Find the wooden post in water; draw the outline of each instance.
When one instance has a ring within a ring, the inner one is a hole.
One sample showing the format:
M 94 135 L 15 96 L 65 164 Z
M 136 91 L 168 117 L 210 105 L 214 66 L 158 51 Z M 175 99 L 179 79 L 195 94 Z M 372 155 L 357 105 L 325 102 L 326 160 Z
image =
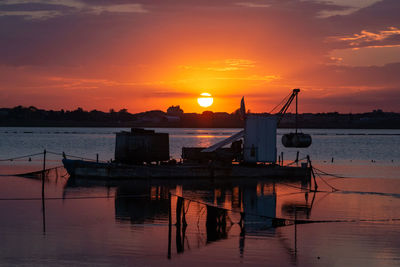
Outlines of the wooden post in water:
M 307 156 L 307 161 L 309 165 L 310 170 L 314 181 L 314 191 L 317 191 L 318 187 L 316 180 L 315 173 L 314 173 L 310 157 L 309 156 L 308 154 Z
M 96 157 L 96 161 L 98 164 L 99 160 L 99 154 L 97 152 Z
M 181 235 L 181 231 L 182 227 L 181 228 L 182 218 L 183 206 L 184 200 L 182 197 L 178 196 L 177 196 L 176 215 L 176 245 L 177 253 L 179 253 L 183 252 L 182 239 Z
M 46 159 L 46 150 L 44 150 L 43 155 L 43 162 L 42 179 L 42 214 L 43 230 L 43 234 L 47 233 L 46 232 L 45 214 L 45 198 L 44 189 L 45 189 L 44 185 L 45 181 Z
M 182 215 L 181 217 L 182 209 L 183 198 L 178 196 L 177 198 L 176 215 L 176 225 L 178 228 L 181 224 Z
M 294 220 L 295 236 L 295 243 L 294 246 L 295 244 L 294 252 L 296 257 L 297 253 L 297 215 L 296 206 L 294 206 L 294 216 L 295 222 Z
M 186 218 L 185 207 L 185 202 L 183 198 L 182 207 L 182 223 L 184 228 L 186 228 L 187 224 Z
M 44 198 L 44 182 L 45 178 L 46 162 L 46 150 L 44 150 L 43 155 L 43 163 L 42 178 L 42 198 Z
M 240 229 L 239 248 L 240 256 L 242 258 L 244 254 L 245 242 L 245 224 L 244 222 L 245 218 L 245 214 L 246 213 L 242 212 L 240 214 L 240 219 L 239 223 Z
M 295 162 L 296 160 L 296 165 L 298 165 L 299 159 L 299 151 L 297 151 L 296 155 L 296 159 Z
M 171 240 L 172 222 L 172 203 L 171 194 L 172 193 L 168 192 L 169 206 L 169 220 L 168 237 L 168 259 L 171 259 Z

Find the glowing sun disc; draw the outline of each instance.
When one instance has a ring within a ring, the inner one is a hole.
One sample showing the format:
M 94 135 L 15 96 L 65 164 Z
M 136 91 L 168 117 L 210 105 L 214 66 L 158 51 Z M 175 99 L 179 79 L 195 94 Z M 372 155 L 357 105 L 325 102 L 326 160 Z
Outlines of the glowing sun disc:
M 213 96 L 212 98 L 211 94 L 207 93 L 200 93 L 201 97 L 197 98 L 197 101 L 200 106 L 205 108 L 211 106 L 213 103 Z

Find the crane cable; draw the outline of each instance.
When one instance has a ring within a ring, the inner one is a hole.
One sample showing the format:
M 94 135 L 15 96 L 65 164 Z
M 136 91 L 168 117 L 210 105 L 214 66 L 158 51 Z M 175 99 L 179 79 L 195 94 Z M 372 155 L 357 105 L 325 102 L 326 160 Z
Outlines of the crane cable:
M 272 114 L 272 112 L 276 109 L 281 105 L 282 105 L 282 103 L 286 102 L 292 94 L 292 92 L 290 93 L 278 104 L 268 113 Z

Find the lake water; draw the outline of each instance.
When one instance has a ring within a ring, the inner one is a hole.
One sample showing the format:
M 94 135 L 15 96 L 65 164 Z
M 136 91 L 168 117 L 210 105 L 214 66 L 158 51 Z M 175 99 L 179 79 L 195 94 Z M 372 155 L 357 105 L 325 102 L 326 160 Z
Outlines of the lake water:
M 347 178 L 323 176 L 317 180 L 321 193 L 308 192 L 307 185 L 298 181 L 276 181 L 264 179 L 246 179 L 186 181 L 129 181 L 114 183 L 81 179 L 70 179 L 63 168 L 51 171 L 45 184 L 46 202 L 41 201 L 41 179 L 24 178 L 5 175 L 38 170 L 42 167 L 42 155 L 11 161 L 0 161 L 0 237 L 0 265 L 55 266 L 116 266 L 190 265 L 194 266 L 213 265 L 328 266 L 400 266 L 400 130 L 337 130 L 314 129 L 303 131 L 312 134 L 314 144 L 309 148 L 300 150 L 300 158 L 309 155 L 317 168 L 328 173 L 333 173 Z M 100 160 L 110 160 L 114 154 L 115 132 L 129 129 L 97 128 L 22 128 L 2 127 L 0 131 L 0 159 L 4 159 L 47 151 L 95 159 L 98 153 Z M 169 133 L 171 156 L 179 160 L 181 146 L 208 146 L 229 136 L 240 129 L 157 129 Z M 184 205 L 187 228 L 175 227 L 177 198 L 175 194 L 186 197 Z M 209 227 L 214 205 L 225 209 L 226 227 Z M 283 148 L 278 140 L 278 153 L 283 152 L 285 164 L 295 160 L 297 149 Z M 61 156 L 47 153 L 46 167 L 61 166 Z M 168 223 L 169 205 L 168 192 L 172 193 L 172 226 L 170 232 Z M 271 217 L 286 219 L 287 226 L 272 227 Z M 292 225 L 292 219 L 327 222 Z M 240 211 L 246 214 L 244 224 L 240 224 Z M 288 130 L 279 129 L 278 139 Z M 332 186 L 340 190 L 332 193 Z

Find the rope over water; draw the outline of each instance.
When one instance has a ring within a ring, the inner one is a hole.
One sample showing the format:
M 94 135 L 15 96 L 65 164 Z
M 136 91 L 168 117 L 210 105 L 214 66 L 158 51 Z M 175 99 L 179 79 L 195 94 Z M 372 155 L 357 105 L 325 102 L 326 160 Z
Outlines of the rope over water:
M 12 158 L 4 159 L 0 159 L 0 162 L 7 161 L 11 161 L 19 159 L 28 158 L 40 155 L 43 155 L 44 153 L 45 152 L 41 152 L 39 153 L 31 154 L 27 155 L 14 157 Z
M 36 171 L 24 173 L 12 174 L 0 174 L 1 177 L 10 176 L 28 177 L 35 177 L 40 175 L 44 172 L 48 173 L 50 171 L 56 169 L 62 168 L 65 166 L 55 166 L 57 167 L 46 168 L 48 169 Z
M 45 150 L 45 151 L 37 153 L 19 156 L 14 157 L 5 159 L 0 159 L 0 162 L 12 161 L 20 159 L 28 158 L 28 161 L 32 161 L 31 157 L 42 156 L 40 155 L 50 154 L 58 156 L 60 156 L 63 158 L 68 158 L 66 157 L 73 158 L 83 160 L 106 163 L 108 161 L 102 161 L 97 159 L 86 158 L 84 157 L 67 154 L 65 152 L 59 153 Z M 44 172 L 48 173 L 51 170 L 61 168 L 64 166 L 55 166 L 57 167 L 48 168 L 43 170 L 43 169 L 37 171 L 33 171 L 25 173 L 4 174 L 0 174 L 0 177 L 10 176 L 29 177 L 37 176 L 43 173 Z

